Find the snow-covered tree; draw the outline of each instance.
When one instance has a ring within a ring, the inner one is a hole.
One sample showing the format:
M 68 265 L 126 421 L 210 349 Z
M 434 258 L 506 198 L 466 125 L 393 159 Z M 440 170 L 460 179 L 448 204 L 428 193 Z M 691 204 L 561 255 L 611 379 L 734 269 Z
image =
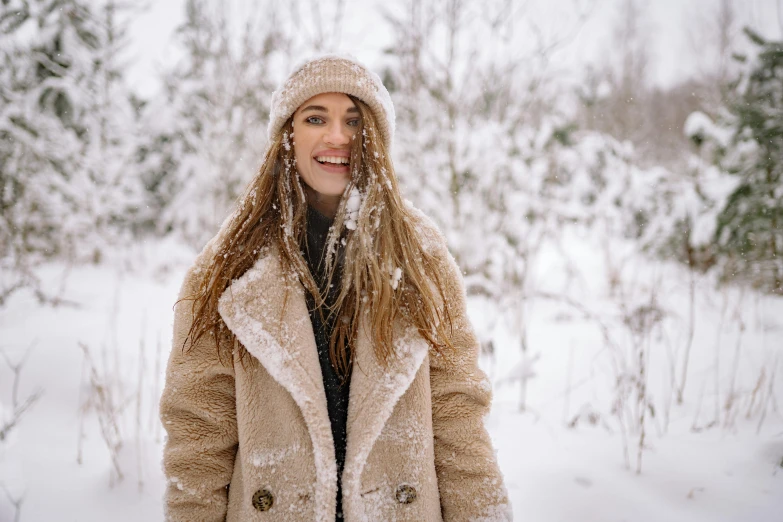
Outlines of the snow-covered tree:
M 45 259 L 57 256 L 74 261 L 97 260 L 121 230 L 126 229 L 140 203 L 140 193 L 134 177 L 125 170 L 132 154 L 135 135 L 130 100 L 124 89 L 118 55 L 123 43 L 123 26 L 117 22 L 115 1 L 108 0 L 97 6 L 82 0 L 10 0 L 0 3 L 0 64 L 0 194 L 2 205 L 0 224 L 0 256 L 3 266 L 3 297 L 22 286 L 35 284 L 30 267 Z
M 721 122 L 724 129 L 728 130 L 731 138 L 715 145 L 717 163 L 739 181 L 718 216 L 714 239 L 724 279 L 748 282 L 766 291 L 783 294 L 783 41 L 768 41 L 747 27 L 744 32 L 757 47 L 757 56 L 747 60 L 745 70 L 736 85 L 734 101 L 729 104 Z
M 394 155 L 398 174 L 408 196 L 440 225 L 465 276 L 468 293 L 485 296 L 505 311 L 504 318 L 519 337 L 524 365 L 532 361 L 527 342 L 528 304 L 541 292 L 533 272 L 545 248 L 564 248 L 565 229 L 570 226 L 600 226 L 603 233 L 640 238 L 647 217 L 658 211 L 651 203 L 659 172 L 636 167 L 633 147 L 601 133 L 577 129 L 568 111 L 569 95 L 556 87 L 557 74 L 543 63 L 531 66 L 555 45 L 551 42 L 531 48 L 533 59 L 523 59 L 515 34 L 527 23 L 518 8 L 507 2 L 476 2 L 464 0 L 425 3 L 412 2 L 387 18 L 394 30 L 395 40 L 387 52 L 384 80 L 394 98 L 398 121 Z M 579 17 L 568 22 L 578 25 Z
M 410 2 L 389 13 L 387 21 L 393 28 L 395 40 L 387 52 L 384 79 L 394 99 L 398 122 L 394 154 L 399 176 L 409 197 L 439 223 L 460 266 L 467 272 L 468 291 L 491 296 L 510 295 L 522 288 L 526 261 L 539 236 L 530 233 L 532 223 L 543 216 L 536 207 L 536 184 L 532 161 L 540 155 L 554 128 L 567 124 L 552 106 L 553 90 L 546 95 L 547 75 L 530 67 L 534 60 L 523 60 L 514 37 L 514 24 L 523 24 L 519 9 L 506 2 L 478 2 L 470 0 L 457 0 L 427 3 Z
M 267 11 L 261 21 L 246 21 L 243 26 L 229 15 L 225 4 L 204 0 L 187 0 L 185 21 L 177 30 L 177 39 L 185 51 L 184 59 L 165 75 L 163 96 L 147 104 L 142 118 L 148 137 L 139 149 L 140 166 L 150 205 L 147 217 L 159 233 L 173 232 L 198 249 L 213 235 L 240 191 L 258 168 L 266 143 L 266 131 L 270 98 L 280 76 L 272 73 L 288 38 L 278 31 L 274 9 Z

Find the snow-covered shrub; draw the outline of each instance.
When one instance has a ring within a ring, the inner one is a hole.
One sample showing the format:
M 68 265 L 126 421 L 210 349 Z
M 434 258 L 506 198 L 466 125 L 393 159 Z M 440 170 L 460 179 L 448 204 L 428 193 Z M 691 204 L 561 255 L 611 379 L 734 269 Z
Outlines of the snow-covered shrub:
M 164 95 L 146 105 L 142 115 L 147 137 L 139 147 L 140 168 L 150 203 L 146 218 L 156 234 L 172 233 L 198 249 L 214 234 L 236 198 L 259 166 L 266 143 L 266 131 L 270 98 L 281 73 L 274 74 L 276 61 L 280 60 L 287 37 L 278 30 L 273 17 L 266 18 L 262 26 L 245 25 L 239 38 L 233 29 L 224 4 L 202 0 L 189 0 L 186 4 L 186 19 L 177 30 L 177 36 L 186 54 L 173 69 L 163 73 Z
M 685 133 L 701 151 L 696 169 L 705 179 L 703 183 L 694 183 L 692 189 L 679 197 L 691 208 L 705 207 L 711 224 L 700 226 L 692 219 L 689 223 L 698 236 L 691 241 L 697 245 L 706 243 L 711 255 L 710 264 L 716 265 L 723 280 L 745 283 L 768 292 L 783 294 L 783 82 L 783 42 L 766 40 L 751 30 L 746 28 L 745 33 L 757 48 L 753 58 L 740 58 L 744 69 L 735 83 L 726 103 L 714 119 L 700 112 L 692 114 L 685 124 Z
M 0 149 L 0 255 L 5 269 L 16 270 L 17 276 L 3 281 L 3 294 L 21 286 L 35 284 L 23 270 L 53 256 L 75 261 L 98 261 L 108 247 L 124 237 L 142 203 L 138 178 L 128 172 L 136 132 L 130 98 L 124 88 L 118 54 L 123 44 L 124 27 L 117 22 L 116 3 L 110 0 L 97 6 L 80 0 L 34 0 L 25 2 L 13 1 L 0 3 L 0 36 L 4 40 L 0 50 Z
M 394 43 L 386 51 L 383 78 L 393 97 L 398 120 L 394 154 L 397 173 L 409 198 L 437 222 L 446 236 L 452 253 L 467 275 L 468 292 L 518 302 L 526 280 L 526 266 L 554 222 L 545 192 L 550 184 L 559 182 L 548 167 L 551 144 L 559 140 L 568 141 L 569 121 L 555 105 L 559 93 L 545 70 L 546 53 L 524 47 L 531 43 L 514 37 L 515 29 L 529 22 L 505 2 L 480 2 L 468 0 L 450 3 L 407 3 L 386 16 L 394 32 Z

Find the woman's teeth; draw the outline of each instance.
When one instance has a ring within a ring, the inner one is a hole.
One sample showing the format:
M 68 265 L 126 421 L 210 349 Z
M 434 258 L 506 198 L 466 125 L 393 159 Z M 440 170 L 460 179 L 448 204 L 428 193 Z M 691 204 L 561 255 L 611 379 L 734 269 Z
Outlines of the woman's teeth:
M 319 156 L 315 158 L 319 163 L 327 163 L 338 164 L 349 165 L 349 158 L 341 157 Z

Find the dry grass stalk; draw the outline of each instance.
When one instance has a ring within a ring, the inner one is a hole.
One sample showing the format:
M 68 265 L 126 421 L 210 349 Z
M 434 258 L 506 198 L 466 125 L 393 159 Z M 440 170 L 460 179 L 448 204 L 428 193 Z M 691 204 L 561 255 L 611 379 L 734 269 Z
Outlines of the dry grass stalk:
M 770 402 L 774 400 L 775 377 L 776 377 L 778 362 L 778 357 L 776 353 L 772 366 L 767 392 L 764 400 L 760 418 L 757 427 L 757 434 L 760 433 L 762 427 L 766 418 Z
M 83 414 L 92 409 L 96 413 L 102 437 L 109 451 L 112 467 L 112 473 L 110 477 L 110 486 L 114 485 L 115 481 L 119 482 L 125 477 L 120 464 L 119 455 L 123 445 L 123 440 L 119 424 L 122 413 L 123 407 L 115 397 L 110 383 L 106 376 L 102 376 L 97 368 L 86 344 L 79 342 L 80 347 L 84 353 L 86 366 L 89 376 L 90 393 L 82 407 Z
M 682 370 L 680 382 L 677 388 L 677 403 L 681 405 L 683 402 L 688 370 L 689 359 L 694 337 L 695 329 L 695 274 L 693 269 L 688 271 L 690 277 L 689 282 L 689 314 L 687 339 L 684 352 Z

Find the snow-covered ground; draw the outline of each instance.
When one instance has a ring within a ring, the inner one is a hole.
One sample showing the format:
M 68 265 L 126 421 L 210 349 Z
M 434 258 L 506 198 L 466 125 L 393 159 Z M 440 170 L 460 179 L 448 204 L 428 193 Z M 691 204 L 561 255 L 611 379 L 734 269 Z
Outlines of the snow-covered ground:
M 610 242 L 572 229 L 540 250 L 531 268 L 523 314 L 504 314 L 477 297 L 470 301 L 471 315 L 482 338 L 493 341 L 494 355 L 484 354 L 481 362 L 495 384 L 495 401 L 486 425 L 494 438 L 518 521 L 779 521 L 783 508 L 783 375 L 783 300 L 736 289 L 717 288 L 709 277 L 694 278 L 677 265 L 649 261 L 621 242 Z M 57 308 L 40 307 L 31 295 L 17 295 L 0 313 L 0 346 L 8 361 L 0 361 L 0 415 L 9 415 L 13 399 L 13 366 L 28 354 L 21 368 L 16 399 L 19 404 L 39 389 L 43 393 L 0 447 L 0 522 L 15 520 L 14 499 L 21 499 L 21 522 L 61 520 L 85 522 L 162 520 L 163 479 L 159 464 L 163 437 L 156 410 L 170 339 L 172 305 L 191 252 L 168 245 L 154 244 L 139 247 L 127 262 L 72 269 L 62 292 L 71 305 Z M 676 390 L 692 326 L 692 346 L 682 406 L 677 404 Z M 65 267 L 49 266 L 41 273 L 54 289 Z M 640 415 L 645 414 L 641 473 L 637 474 Z M 521 376 L 526 376 L 525 412 L 520 411 Z M 690 321 L 690 282 L 694 284 L 694 321 Z M 521 330 L 526 341 L 522 352 Z

